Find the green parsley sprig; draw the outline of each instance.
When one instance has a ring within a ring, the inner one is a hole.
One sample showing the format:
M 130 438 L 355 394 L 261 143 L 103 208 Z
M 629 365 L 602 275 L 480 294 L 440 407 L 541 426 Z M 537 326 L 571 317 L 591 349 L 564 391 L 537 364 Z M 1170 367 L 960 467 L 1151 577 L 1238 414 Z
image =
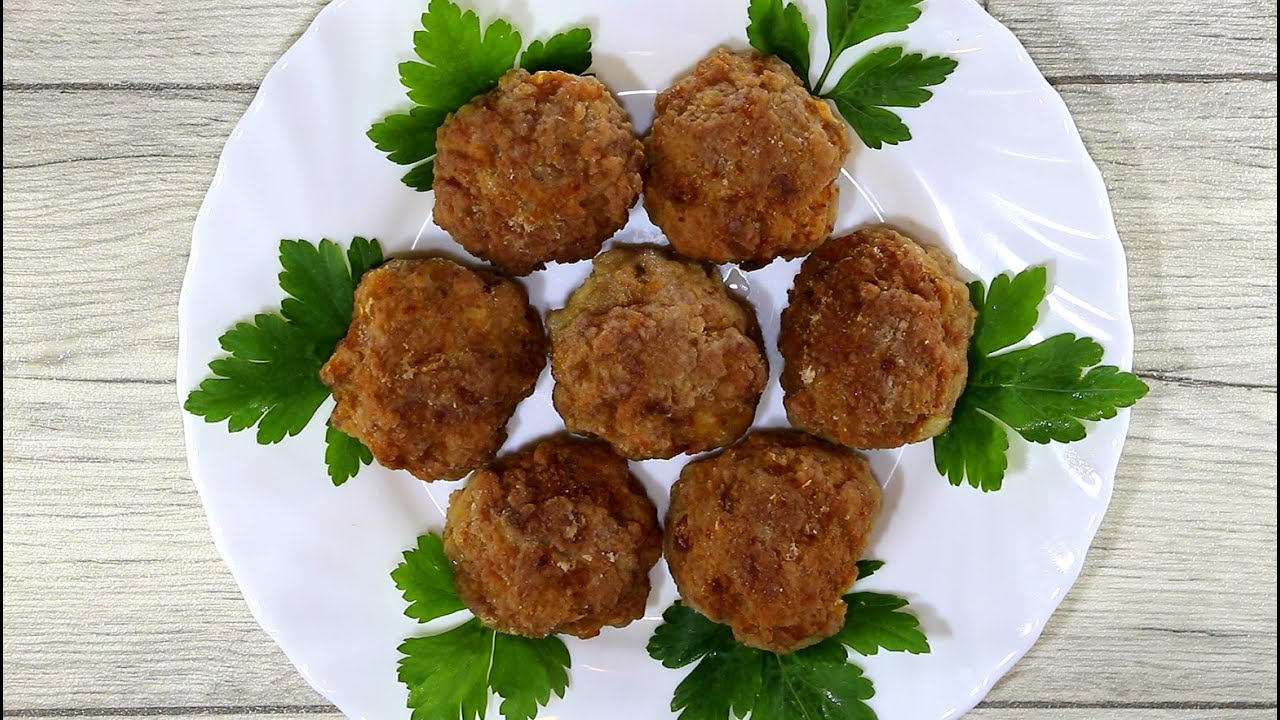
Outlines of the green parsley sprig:
M 1077 442 L 1087 436 L 1084 422 L 1115 418 L 1119 408 L 1132 406 L 1149 392 L 1149 387 L 1136 376 L 1112 366 L 1099 366 L 1105 351 L 1096 340 L 1060 333 L 1030 347 L 1002 352 L 1027 338 L 1039 320 L 1039 308 L 1048 294 L 1047 269 L 1041 266 L 1013 275 L 1003 274 L 995 278 L 988 289 L 980 280 L 969 284 L 971 299 L 978 315 L 969 353 L 969 380 L 947 431 L 934 439 L 935 465 L 956 486 L 967 483 L 986 492 L 1000 490 L 1008 465 L 1009 436 L 1006 425 L 1027 441 L 1040 444 Z
M 188 396 L 183 408 L 211 423 L 226 422 L 233 433 L 256 426 L 258 444 L 274 444 L 303 431 L 330 393 L 318 373 L 350 326 L 354 304 L 354 289 L 365 272 L 383 262 L 379 241 L 356 237 L 345 253 L 335 242 L 325 239 L 317 245 L 300 240 L 281 240 L 279 254 L 282 269 L 278 282 L 287 295 L 278 314 L 260 313 L 250 322 L 237 323 L 218 340 L 229 356 L 213 360 L 209 365 L 212 375 Z M 326 463 L 332 483 L 340 485 L 357 474 L 361 466 L 372 462 L 372 453 L 359 441 L 330 426 L 326 430 Z
M 697 664 L 676 689 L 670 708 L 683 720 L 731 720 L 750 716 L 752 720 L 791 720 L 795 718 L 823 718 L 827 720 L 876 720 L 875 712 L 865 702 L 874 696 L 874 685 L 849 658 L 849 649 L 862 656 L 874 655 L 882 650 L 923 654 L 931 650 L 915 616 L 903 611 L 909 602 L 896 596 L 869 592 L 855 592 L 845 596 L 847 607 L 845 625 L 835 637 L 793 653 L 779 655 L 738 644 L 728 627 L 715 623 L 680 602 L 668 609 L 646 648 L 651 656 L 671 669 Z M 859 562 L 859 580 L 871 575 L 884 564 L 876 561 Z
M 763 53 L 776 55 L 789 64 L 813 94 L 832 101 L 840 113 L 866 145 L 873 149 L 910 140 L 912 135 L 898 114 L 886 108 L 916 108 L 927 102 L 934 95 L 928 88 L 942 84 L 959 64 L 950 57 L 906 53 L 902 47 L 891 46 L 867 54 L 852 65 L 829 91 L 822 92 L 835 65 L 845 51 L 880 35 L 906 30 L 922 13 L 917 6 L 922 0 L 826 0 L 827 20 L 828 60 L 816 84 L 811 83 L 810 32 L 799 7 L 781 0 L 751 0 L 748 12 L 750 23 L 746 32 L 752 47 Z
M 533 720 L 553 695 L 563 698 L 568 685 L 569 651 L 557 636 L 535 639 L 495 632 L 474 618 L 451 630 L 435 635 L 407 639 L 400 647 L 399 678 L 408 688 L 413 720 L 483 720 L 494 694 L 502 699 L 498 712 L 507 720 Z M 431 533 L 420 537 L 416 548 L 404 553 L 404 560 L 391 575 L 409 605 L 404 614 L 423 623 L 441 618 L 465 608 L 457 593 L 450 564 L 445 554 L 440 536 Z
M 545 42 L 535 41 L 521 54 L 522 38 L 509 22 L 498 18 L 482 30 L 479 15 L 469 10 L 465 12 L 451 0 L 432 0 L 421 18 L 423 29 L 414 33 L 414 49 L 421 61 L 401 62 L 399 69 L 401 82 L 408 90 L 408 97 L 416 106 L 407 113 L 393 114 L 372 126 L 367 135 L 394 163 L 414 166 L 402 179 L 406 185 L 423 192 L 432 190 L 437 132 L 449 115 L 477 96 L 494 88 L 502 76 L 517 65 L 529 71 L 558 70 L 574 74 L 584 74 L 592 63 L 591 32 L 586 28 L 577 28 L 555 35 Z

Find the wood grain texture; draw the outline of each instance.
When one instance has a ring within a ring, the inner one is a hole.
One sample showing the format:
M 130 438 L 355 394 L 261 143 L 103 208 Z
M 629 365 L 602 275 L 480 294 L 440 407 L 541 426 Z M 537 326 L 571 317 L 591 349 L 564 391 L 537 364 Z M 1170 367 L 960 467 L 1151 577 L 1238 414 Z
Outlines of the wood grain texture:
M 1128 710 L 1113 708 L 1070 708 L 980 707 L 964 717 L 974 720 L 1191 720 L 1272 720 L 1276 715 L 1274 710 L 1206 710 L 1202 708 L 1187 708 L 1181 710 Z M 274 720 L 343 720 L 337 712 L 325 712 L 321 707 L 307 707 L 296 710 L 286 707 L 247 708 L 243 712 L 229 706 L 203 715 L 194 711 L 182 714 L 166 715 L 161 712 L 150 712 L 145 716 L 157 720 L 259 720 L 266 714 Z M 109 720 L 125 716 L 120 714 L 108 715 L 77 714 L 79 720 Z M 65 715 L 44 715 L 32 713 L 17 717 L 65 717 Z
M 1138 75 L 1153 83 L 1169 81 L 1168 75 L 1186 75 L 1209 80 L 1216 76 L 1274 74 L 1276 70 L 1276 4 L 1267 0 L 1223 0 L 1209 4 L 1188 0 L 1169 0 L 1165 2 L 1062 2 L 1058 0 L 988 0 L 988 11 L 1015 33 L 1047 75 L 1061 77 L 1089 77 L 1101 75 Z
M 94 717 L 338 719 L 255 623 L 213 545 L 185 462 L 175 390 L 176 304 L 196 210 L 212 176 L 219 150 L 267 69 L 306 27 L 324 0 L 172 0 L 143 4 L 122 0 L 15 0 L 4 3 L 3 471 L 4 713 L 7 717 Z M 1276 717 L 1276 34 L 1274 0 L 1140 2 L 1136 0 L 987 0 L 990 11 L 1013 29 L 1061 90 L 1106 178 L 1130 262 L 1138 366 L 1154 388 L 1135 416 L 1112 505 L 1079 582 L 1034 649 L 970 716 L 976 720 L 1259 720 Z
M 314 704 L 318 701 L 266 636 L 256 629 L 225 569 L 218 562 L 184 462 L 173 387 L 159 384 L 7 379 L 5 386 L 4 580 L 5 704 L 10 707 L 95 707 L 244 704 Z M 1113 505 L 1090 556 L 1085 575 L 1038 645 L 989 699 L 996 702 L 1262 702 L 1275 700 L 1276 530 L 1274 508 L 1275 395 L 1247 388 L 1188 387 L 1160 382 L 1136 414 Z M 65 684 L 66 668 L 77 668 L 77 683 Z M 1225 499 L 1206 508 L 1209 496 Z
M 5 373 L 11 376 L 162 381 L 172 379 L 176 342 L 176 304 L 195 212 L 211 178 L 217 153 L 251 96 L 245 91 L 78 92 L 45 90 L 5 92 L 5 252 L 18 262 L 4 265 Z M 1143 372 L 1190 381 L 1276 386 L 1276 203 L 1276 83 L 1234 82 L 1216 84 L 1069 86 L 1061 88 L 1110 187 L 1119 230 L 1130 255 L 1131 296 L 1138 335 L 1137 366 Z
M 101 0 L 92 3 L 69 0 L 13 0 L 4 4 L 4 83 L 173 84 L 256 84 L 279 55 L 298 37 L 325 2 L 321 0 L 282 3 L 274 0 L 231 0 L 216 3 L 176 0 L 142 6 L 132 0 Z M 1276 4 L 1265 0 L 1225 0 L 1208 6 L 1195 0 L 1168 0 L 1162 3 L 1124 0 L 1061 3 L 1055 0 L 988 0 L 990 12 L 1013 29 L 1049 77 L 1090 75 L 1181 74 L 1199 75 L 1276 73 Z

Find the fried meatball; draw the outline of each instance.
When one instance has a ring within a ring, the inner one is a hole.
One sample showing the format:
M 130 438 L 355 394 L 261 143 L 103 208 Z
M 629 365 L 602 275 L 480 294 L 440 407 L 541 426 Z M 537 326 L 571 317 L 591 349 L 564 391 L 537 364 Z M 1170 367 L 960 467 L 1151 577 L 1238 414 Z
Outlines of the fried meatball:
M 669 458 L 683 452 L 694 453 L 726 445 L 748 430 L 769 373 L 760 333 L 752 310 L 729 295 L 715 267 L 676 259 L 658 248 L 621 247 L 597 256 L 590 278 L 572 294 L 565 308 L 549 314 L 555 406 L 571 431 L 605 439 L 622 455 L 631 459 Z
M 966 286 L 958 279 L 956 266 L 941 250 L 924 246 L 888 228 L 872 228 L 830 240 L 804 262 L 790 295 L 790 303 L 782 315 L 779 347 L 785 363 L 781 379 L 788 416 L 793 426 L 837 443 L 865 449 L 897 447 L 936 436 L 948 427 L 956 403 L 964 389 L 968 373 L 967 352 L 976 317 Z
M 570 262 L 593 257 L 607 239 L 624 226 L 642 187 L 643 149 L 625 112 L 598 79 L 557 72 L 530 73 L 519 69 L 506 73 L 495 90 L 470 102 L 448 118 L 437 134 L 434 185 L 434 220 L 468 251 L 513 274 L 522 275 L 543 267 L 546 262 Z
M 530 394 L 546 361 L 546 341 L 541 321 L 520 284 L 492 272 L 468 269 L 447 259 L 393 260 L 365 274 L 355 293 L 353 319 L 347 334 L 321 371 L 321 378 L 332 390 L 337 403 L 330 420 L 333 426 L 362 441 L 385 468 L 406 469 L 422 480 L 457 479 L 494 458 L 506 436 L 505 427 L 519 402 Z
M 672 489 L 664 551 L 683 601 L 714 621 L 729 625 L 740 643 L 781 654 L 812 645 L 836 633 L 843 626 L 846 606 L 842 598 L 857 577 L 856 563 L 863 552 L 881 507 L 881 490 L 866 461 L 853 452 L 794 431 L 758 431 L 717 456 L 688 463 Z
M 657 97 L 655 120 L 644 144 L 649 166 L 645 182 L 645 204 L 651 217 L 681 254 L 695 259 L 763 265 L 778 257 L 797 257 L 812 251 L 831 233 L 836 216 L 838 196 L 837 177 L 850 148 L 847 130 L 828 102 L 813 97 L 786 63 L 772 56 L 730 53 L 722 48 L 700 63 L 691 74 Z
M 626 464 L 603 443 L 557 435 L 475 473 L 465 488 L 451 495 L 444 534 L 444 548 L 453 565 L 457 589 L 464 602 L 486 625 L 503 632 L 535 637 L 564 632 L 586 639 L 598 635 L 603 626 L 622 627 L 643 616 L 650 589 L 649 572 L 661 554 L 661 535 L 655 506 Z

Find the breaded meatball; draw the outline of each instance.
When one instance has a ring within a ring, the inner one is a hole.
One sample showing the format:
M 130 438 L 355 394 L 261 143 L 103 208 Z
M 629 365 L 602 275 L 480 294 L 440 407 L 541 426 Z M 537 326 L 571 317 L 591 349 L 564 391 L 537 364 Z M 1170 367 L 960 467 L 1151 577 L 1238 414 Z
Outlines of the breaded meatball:
M 347 334 L 321 371 L 321 378 L 332 390 L 337 402 L 330 423 L 363 442 L 384 467 L 407 470 L 422 480 L 457 479 L 494 458 L 506 436 L 505 427 L 519 402 L 531 393 L 546 360 L 546 340 L 541 321 L 520 284 L 489 271 L 472 270 L 445 259 L 393 260 L 365 274 L 355 292 L 353 320 Z
M 467 606 L 487 625 L 502 632 L 536 637 L 565 632 L 585 639 L 598 635 L 603 626 L 624 626 L 643 615 L 650 589 L 649 572 L 661 554 L 661 535 L 655 507 L 624 461 L 601 442 L 557 435 L 476 472 L 465 487 L 451 495 L 444 534 L 444 548 L 453 565 L 457 590 Z
M 976 317 L 966 286 L 958 279 L 956 266 L 941 250 L 924 246 L 888 228 L 872 228 L 828 241 L 805 261 L 791 291 L 789 307 L 783 312 L 779 345 L 785 363 L 781 379 L 788 417 L 795 427 L 837 443 L 865 449 L 896 447 L 934 437 L 947 429 L 956 403 L 965 388 L 968 371 L 967 352 Z
M 546 262 L 570 262 L 593 257 L 607 239 L 624 226 L 642 188 L 643 149 L 625 112 L 599 80 L 549 70 L 532 74 L 518 69 L 505 74 L 496 89 L 470 102 L 448 118 L 437 134 L 434 184 L 434 220 L 468 251 L 513 274 L 522 275 L 543 267 Z
M 645 182 L 645 205 L 651 217 L 681 254 L 695 259 L 763 265 L 778 257 L 798 257 L 818 246 L 833 231 L 838 199 L 837 177 L 850 148 L 847 130 L 828 102 L 813 97 L 786 63 L 772 56 L 730 53 L 722 48 L 700 63 L 691 74 L 657 97 L 655 120 L 645 142 L 648 170 Z
M 591 276 L 571 296 L 565 308 L 549 314 L 555 406 L 571 431 L 603 438 L 620 454 L 634 460 L 672 457 L 683 452 L 694 453 L 720 447 L 736 439 L 749 428 L 768 375 L 759 327 L 750 308 L 729 295 L 715 267 L 676 259 L 661 249 L 649 247 L 621 247 L 597 256 Z
M 857 577 L 856 562 L 864 551 L 881 506 L 881 490 L 866 461 L 851 451 L 793 431 L 759 431 L 719 455 L 689 463 L 673 487 L 666 521 L 665 554 L 683 601 L 712 620 L 730 626 L 739 643 L 782 654 L 809 646 L 835 634 L 843 626 L 846 606 L 842 598 Z

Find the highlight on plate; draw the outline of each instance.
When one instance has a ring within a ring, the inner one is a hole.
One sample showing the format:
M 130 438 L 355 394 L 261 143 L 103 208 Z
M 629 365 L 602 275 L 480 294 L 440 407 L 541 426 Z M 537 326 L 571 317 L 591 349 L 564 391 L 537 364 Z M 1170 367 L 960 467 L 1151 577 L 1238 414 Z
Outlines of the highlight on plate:
M 831 83 L 837 59 L 872 38 L 904 30 L 921 15 L 919 0 L 827 0 L 828 61 L 814 81 L 809 28 L 798 8 L 781 0 L 751 0 L 744 14 L 751 53 L 715 48 L 657 98 L 652 129 L 641 139 L 609 88 L 590 74 L 592 32 L 578 27 L 529 43 L 504 19 L 487 23 L 449 0 L 431 0 L 413 40 L 418 59 L 398 67 L 409 105 L 372 123 L 369 148 L 410 169 L 403 183 L 434 194 L 434 219 L 460 246 L 487 265 L 421 256 L 386 259 L 378 240 L 280 241 L 281 306 L 228 329 L 206 380 L 186 398 L 186 411 L 273 445 L 302 432 L 331 394 L 337 404 L 326 422 L 324 462 L 333 485 L 342 485 L 372 461 L 426 481 L 468 479 L 451 497 L 442 533 L 419 536 L 392 575 L 410 617 L 426 624 L 463 611 L 471 616 L 448 630 L 405 639 L 399 669 L 414 720 L 484 717 L 493 700 L 503 718 L 528 720 L 569 689 L 571 657 L 559 634 L 587 638 L 642 618 L 656 561 L 665 555 L 682 600 L 666 610 L 648 645 L 649 656 L 671 669 L 690 668 L 670 703 L 681 719 L 874 718 L 873 687 L 856 660 L 882 651 L 928 654 L 930 644 L 905 598 L 850 588 L 883 566 L 862 557 L 882 511 L 880 486 L 860 452 L 931 441 L 939 477 L 991 493 L 1004 484 L 1012 433 L 1031 443 L 1071 443 L 1147 394 L 1141 379 L 1102 362 L 1102 345 L 1067 333 L 1028 344 L 1050 289 L 1045 265 L 966 284 L 949 254 L 885 226 L 833 237 L 841 171 L 856 140 L 869 151 L 911 140 L 908 110 L 929 101 L 959 63 L 890 46 L 864 53 Z M 757 269 L 780 258 L 804 258 L 780 320 L 781 384 L 790 430 L 751 427 L 770 373 L 756 310 L 727 292 L 717 263 Z M 521 448 L 506 448 L 506 425 L 549 361 L 564 430 Z M 550 264 L 593 260 L 590 275 L 561 308 L 541 317 L 520 277 Z M 703 454 L 684 465 L 663 520 L 626 461 Z M 622 246 L 600 254 L 641 196 L 671 247 Z

